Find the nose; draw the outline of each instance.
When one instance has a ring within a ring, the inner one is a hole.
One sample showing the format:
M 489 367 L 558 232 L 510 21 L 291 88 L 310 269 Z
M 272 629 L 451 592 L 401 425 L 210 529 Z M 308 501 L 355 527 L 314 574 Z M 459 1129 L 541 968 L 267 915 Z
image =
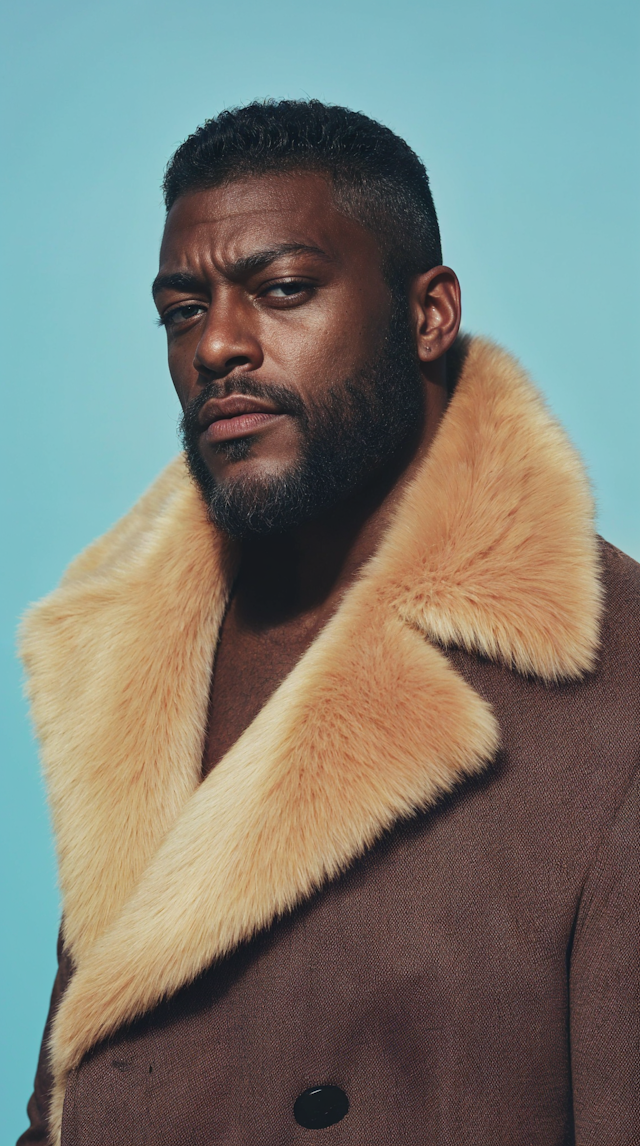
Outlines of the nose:
M 232 298 L 218 300 L 210 306 L 202 334 L 195 351 L 193 363 L 196 371 L 208 381 L 224 377 L 239 367 L 245 366 L 256 370 L 263 362 L 263 351 L 252 320 L 253 316 Z

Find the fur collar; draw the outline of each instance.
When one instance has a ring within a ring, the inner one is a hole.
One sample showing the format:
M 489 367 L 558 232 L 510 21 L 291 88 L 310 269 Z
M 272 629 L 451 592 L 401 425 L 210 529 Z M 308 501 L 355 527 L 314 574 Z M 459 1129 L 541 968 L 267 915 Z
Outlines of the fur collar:
M 335 615 L 270 701 L 202 785 L 199 779 L 212 658 L 233 572 L 233 547 L 212 529 L 181 458 L 174 461 L 128 516 L 75 561 L 58 589 L 29 613 L 23 630 L 23 651 L 57 834 L 66 941 L 78 968 L 54 1024 L 51 1048 L 56 1087 L 52 1113 L 54 1140 L 58 1142 L 66 1076 L 92 1045 L 155 1004 L 342 871 L 398 819 L 425 808 L 491 761 L 500 735 L 491 709 L 451 666 L 441 648 L 456 644 L 548 681 L 578 677 L 594 666 L 601 607 L 591 498 L 580 461 L 519 366 L 494 344 L 472 339 L 456 390 L 429 454 L 405 497 L 381 546 Z

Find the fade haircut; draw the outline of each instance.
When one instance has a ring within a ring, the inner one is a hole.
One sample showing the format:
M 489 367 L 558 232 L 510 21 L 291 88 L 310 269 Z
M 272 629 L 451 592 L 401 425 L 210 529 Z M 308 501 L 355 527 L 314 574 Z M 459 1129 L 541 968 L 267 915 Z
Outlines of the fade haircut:
M 204 123 L 178 148 L 166 168 L 163 189 L 167 213 L 181 195 L 230 183 L 239 178 L 270 173 L 314 172 L 330 178 L 337 208 L 373 233 L 381 248 L 383 273 L 393 292 L 405 290 L 410 278 L 442 263 L 439 227 L 425 166 L 407 143 L 386 127 L 359 112 L 313 100 L 267 100 L 226 111 Z

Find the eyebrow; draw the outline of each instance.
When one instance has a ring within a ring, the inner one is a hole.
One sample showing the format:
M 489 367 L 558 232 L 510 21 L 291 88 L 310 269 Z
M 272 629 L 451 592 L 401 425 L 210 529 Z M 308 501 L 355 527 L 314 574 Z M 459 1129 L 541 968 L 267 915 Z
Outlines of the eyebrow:
M 331 261 L 329 255 L 319 247 L 313 245 L 296 243 L 285 243 L 277 246 L 264 249 L 238 259 L 229 265 L 227 273 L 233 278 L 239 278 L 268 266 L 279 258 L 292 254 L 309 254 L 326 261 Z M 175 272 L 168 274 L 158 274 L 152 285 L 152 293 L 154 297 L 163 290 L 172 290 L 185 293 L 203 290 L 203 281 L 195 275 L 184 272 Z
M 176 273 L 158 275 L 152 285 L 152 293 L 154 297 L 163 290 L 173 290 L 181 292 L 192 292 L 201 289 L 202 283 L 200 279 L 193 275 L 183 272 L 174 272 Z

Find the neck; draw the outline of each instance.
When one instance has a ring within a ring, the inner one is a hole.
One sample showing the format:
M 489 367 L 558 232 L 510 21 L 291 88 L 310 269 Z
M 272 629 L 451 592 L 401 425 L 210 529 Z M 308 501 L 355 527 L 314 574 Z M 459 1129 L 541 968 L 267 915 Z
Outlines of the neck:
M 239 570 L 234 593 L 234 605 L 240 622 L 246 627 L 257 631 L 297 621 L 305 621 L 314 626 L 327 620 L 362 567 L 376 550 L 405 487 L 417 471 L 434 437 L 447 403 L 446 375 L 443 360 L 429 365 L 423 375 L 425 395 L 423 422 L 390 463 L 362 489 L 314 521 L 306 523 L 290 533 L 248 540 L 242 543 Z

